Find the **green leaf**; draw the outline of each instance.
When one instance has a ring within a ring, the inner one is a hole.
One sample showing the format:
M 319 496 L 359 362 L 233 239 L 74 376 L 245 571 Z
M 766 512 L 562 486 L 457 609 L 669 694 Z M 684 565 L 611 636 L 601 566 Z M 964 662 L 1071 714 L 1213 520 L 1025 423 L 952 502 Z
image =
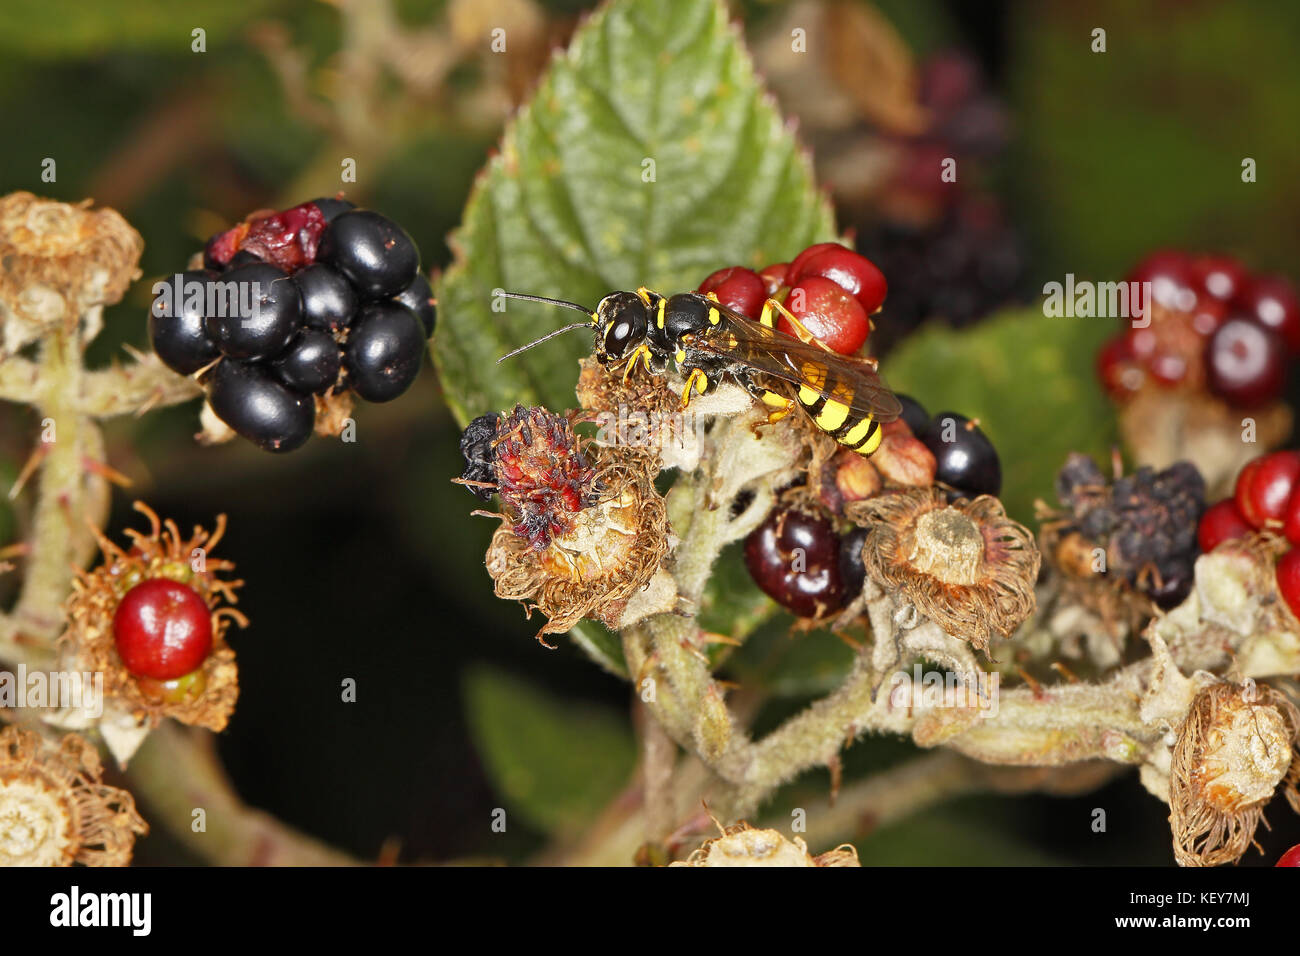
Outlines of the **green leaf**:
M 471 733 L 491 780 L 511 811 L 545 833 L 570 834 L 590 825 L 594 815 L 626 785 L 635 763 L 635 745 L 627 722 L 610 711 L 587 704 L 569 702 L 546 693 L 518 678 L 487 668 L 472 670 L 466 677 L 465 692 Z
M 842 640 L 826 631 L 792 632 L 792 619 L 783 613 L 777 620 L 761 628 L 726 660 L 727 672 L 744 688 L 760 688 L 767 693 L 786 698 L 812 698 L 828 693 L 840 685 L 853 663 L 853 650 Z
M 963 332 L 933 326 L 910 338 L 889 357 L 884 368 L 892 388 L 916 397 L 930 412 L 952 411 L 978 419 L 999 452 L 1003 475 L 1002 499 L 1013 518 L 1032 523 L 1034 498 L 1052 499 L 1054 477 L 1071 450 L 1084 451 L 1105 462 L 1118 438 L 1114 409 L 1094 378 L 1094 356 L 1101 343 L 1115 331 L 1113 320 L 1098 318 L 1047 318 L 1039 308 L 1000 315 Z
M 498 356 L 576 318 L 574 313 L 512 300 L 505 311 L 493 311 L 493 289 L 556 296 L 591 308 L 607 292 L 646 285 L 669 292 L 695 288 L 710 272 L 733 263 L 756 267 L 787 259 L 812 242 L 834 239 L 832 210 L 814 186 L 809 163 L 758 82 L 748 55 L 719 0 L 613 0 L 593 15 L 545 75 L 533 99 L 507 128 L 499 152 L 489 163 L 470 197 L 461 227 L 451 241 L 457 259 L 439 283 L 440 327 L 432 348 L 449 403 L 460 421 L 522 401 L 561 409 L 572 405 L 578 358 L 591 350 L 591 335 L 577 331 L 498 366 Z
M 567 632 L 576 645 L 594 661 L 608 672 L 620 678 L 629 679 L 627 666 L 619 636 L 598 622 L 591 620 L 582 620 Z

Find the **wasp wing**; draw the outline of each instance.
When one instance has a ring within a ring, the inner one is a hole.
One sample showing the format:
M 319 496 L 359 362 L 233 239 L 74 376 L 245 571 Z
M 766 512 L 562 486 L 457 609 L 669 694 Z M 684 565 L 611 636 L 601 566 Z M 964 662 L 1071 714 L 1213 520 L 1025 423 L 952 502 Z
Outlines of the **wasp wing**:
M 839 354 L 813 343 L 806 343 L 781 331 L 764 326 L 731 309 L 714 303 L 724 318 L 717 328 L 694 338 L 690 345 L 698 350 L 738 364 L 753 371 L 799 386 L 809 387 L 825 397 L 848 404 L 852 416 L 859 418 L 870 416 L 880 423 L 893 421 L 901 415 L 902 407 L 872 364 L 862 359 Z

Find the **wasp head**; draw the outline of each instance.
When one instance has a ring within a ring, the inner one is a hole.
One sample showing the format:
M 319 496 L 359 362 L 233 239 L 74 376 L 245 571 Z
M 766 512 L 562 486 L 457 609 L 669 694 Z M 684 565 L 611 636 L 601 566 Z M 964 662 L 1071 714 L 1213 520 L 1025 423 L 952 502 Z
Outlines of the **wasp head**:
M 643 340 L 648 330 L 649 310 L 645 302 L 637 293 L 624 291 L 612 293 L 601 300 L 596 309 L 594 324 L 596 331 L 596 356 L 603 361 L 621 358 L 630 346 L 634 346 Z

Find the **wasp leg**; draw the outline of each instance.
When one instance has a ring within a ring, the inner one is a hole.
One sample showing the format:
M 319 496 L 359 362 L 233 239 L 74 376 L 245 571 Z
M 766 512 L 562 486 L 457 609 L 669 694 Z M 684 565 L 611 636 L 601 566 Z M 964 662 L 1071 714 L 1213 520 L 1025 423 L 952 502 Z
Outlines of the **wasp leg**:
M 707 375 L 700 368 L 694 368 L 690 373 L 686 381 L 682 396 L 681 409 L 687 408 L 691 399 L 691 394 L 693 388 L 700 394 L 704 394 L 709 384 Z
M 636 292 L 637 296 L 648 306 L 651 304 L 652 298 L 651 300 L 652 291 L 643 286 L 637 288 Z
M 640 362 L 648 374 L 653 375 L 650 363 L 651 352 L 647 344 L 641 343 L 631 354 L 626 364 L 622 380 L 625 385 L 629 377 Z
M 759 396 L 760 401 L 769 408 L 767 424 L 775 424 L 789 415 L 793 410 L 796 403 L 791 399 L 768 390 L 763 390 Z

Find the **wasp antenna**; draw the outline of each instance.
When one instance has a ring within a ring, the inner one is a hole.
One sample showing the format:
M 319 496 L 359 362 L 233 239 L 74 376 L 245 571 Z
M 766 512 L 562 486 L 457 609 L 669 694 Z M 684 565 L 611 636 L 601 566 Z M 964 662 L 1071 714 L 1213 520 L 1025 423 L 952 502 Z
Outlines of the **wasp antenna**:
M 595 314 L 581 305 L 563 300 L 528 294 L 513 293 L 502 291 L 500 295 L 507 298 L 537 302 L 576 310 L 594 318 Z
M 552 338 L 572 330 L 583 328 L 590 328 L 592 323 L 587 320 L 569 325 L 551 332 L 502 356 L 497 360 L 498 364 Z

